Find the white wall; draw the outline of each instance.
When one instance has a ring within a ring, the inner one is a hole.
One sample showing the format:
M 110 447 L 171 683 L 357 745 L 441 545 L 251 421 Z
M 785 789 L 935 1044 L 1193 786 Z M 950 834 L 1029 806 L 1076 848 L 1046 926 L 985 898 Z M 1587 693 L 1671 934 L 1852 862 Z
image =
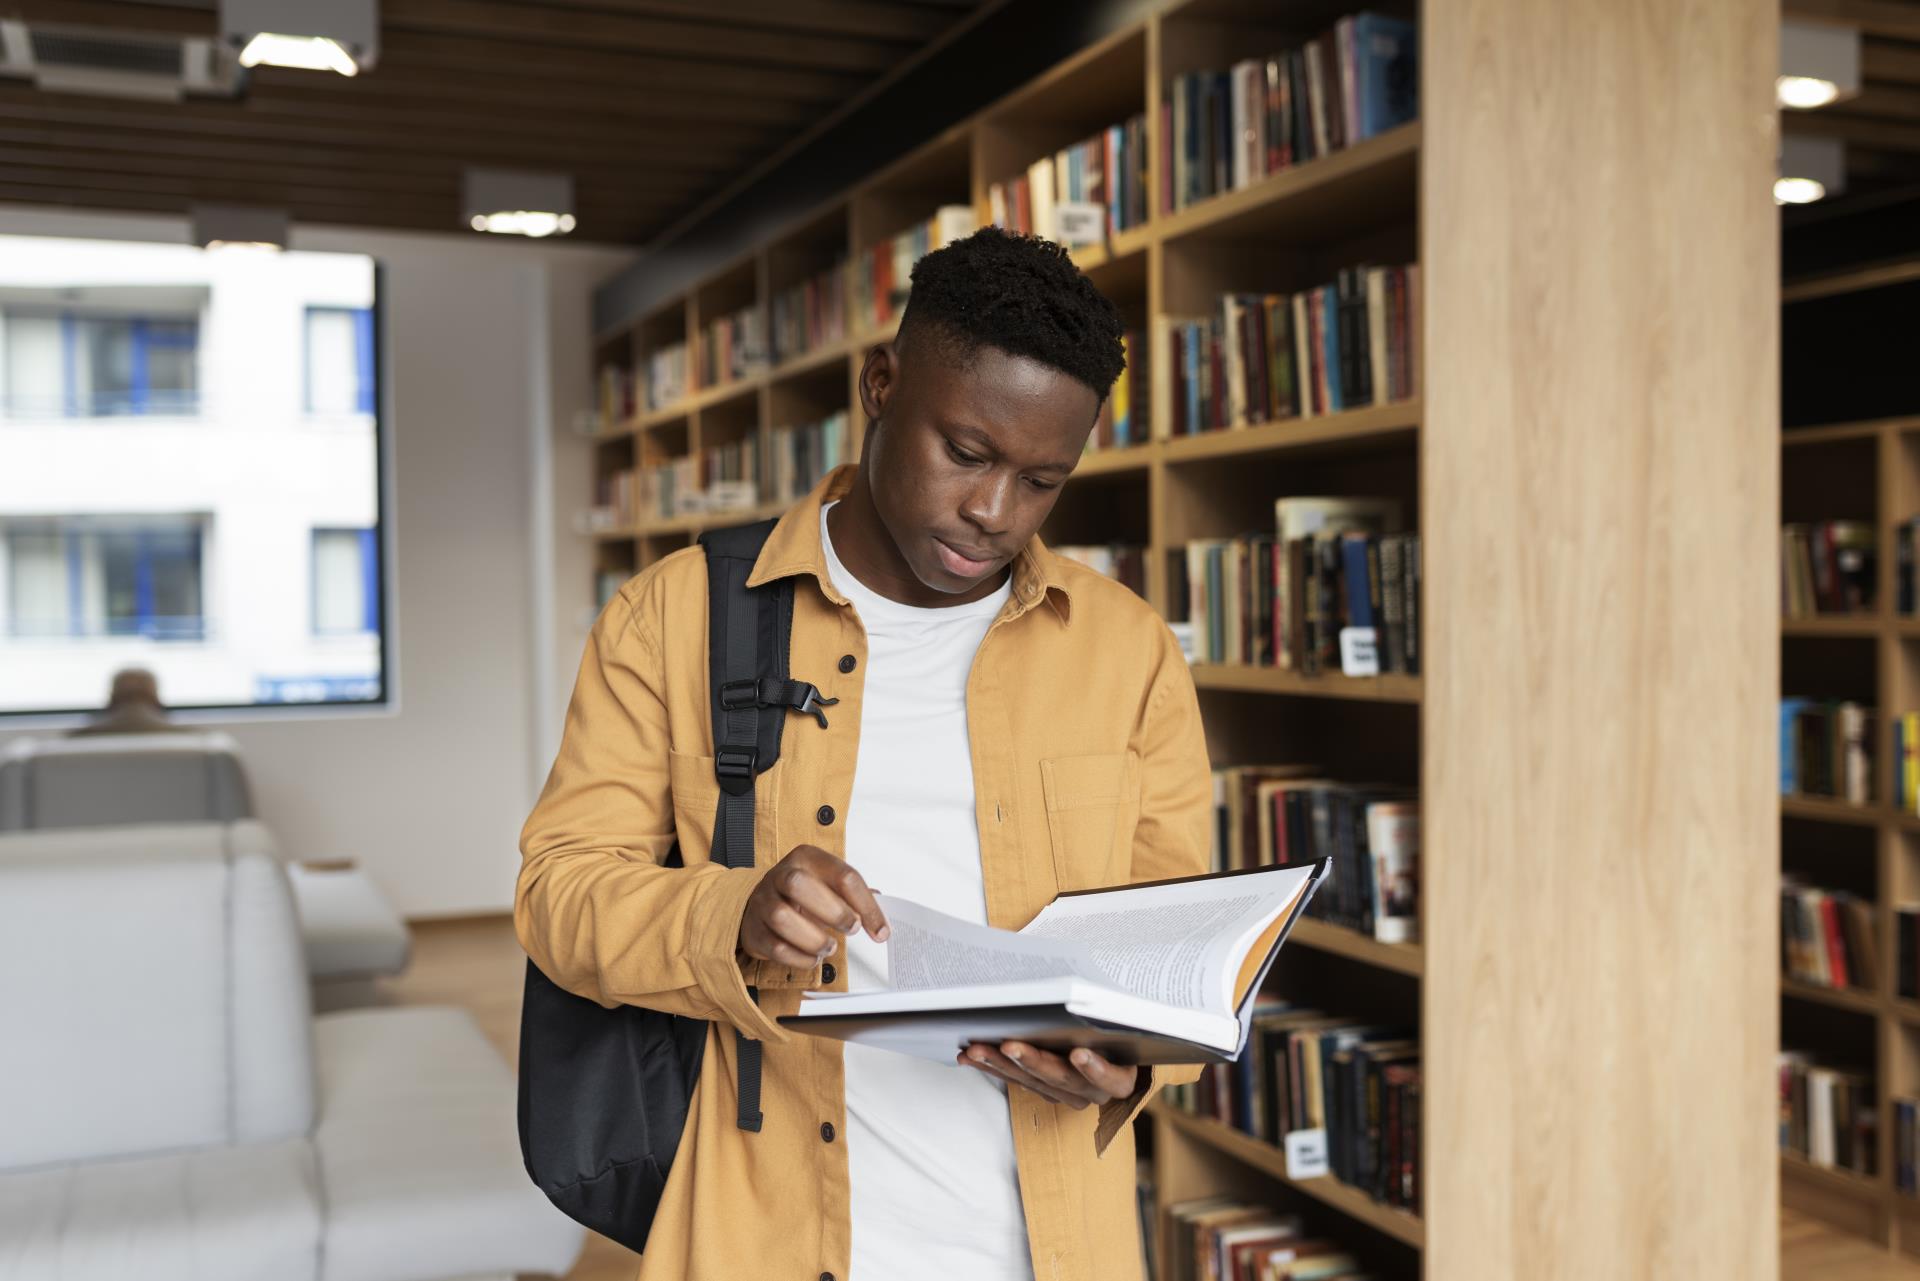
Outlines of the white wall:
M 550 763 L 585 632 L 580 619 L 591 608 L 592 548 L 571 530 L 571 516 L 589 494 L 590 444 L 568 430 L 574 413 L 592 404 L 590 297 L 594 286 L 632 260 L 631 252 L 610 247 L 304 226 L 294 234 L 293 248 L 368 253 L 384 263 L 387 481 L 393 708 L 376 711 L 266 711 L 201 718 L 231 732 L 243 746 L 259 812 L 295 857 L 358 857 L 408 917 L 506 910 L 512 902 L 518 831 Z M 0 233 L 184 241 L 184 222 L 0 205 Z M 73 722 L 0 720 L 0 748 L 20 733 Z

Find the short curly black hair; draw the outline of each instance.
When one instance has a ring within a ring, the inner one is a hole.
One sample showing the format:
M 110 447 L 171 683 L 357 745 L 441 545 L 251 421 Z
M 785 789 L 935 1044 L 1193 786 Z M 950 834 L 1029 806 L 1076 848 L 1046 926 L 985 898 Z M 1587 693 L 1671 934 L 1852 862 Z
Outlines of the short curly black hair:
M 1103 400 L 1126 366 L 1121 318 L 1113 305 L 1074 265 L 1065 249 L 1054 242 L 989 226 L 921 258 L 911 272 L 912 285 L 895 344 L 904 354 L 918 349 L 923 340 L 931 339 L 943 350 L 963 360 L 985 345 L 1048 365 L 1083 383 Z

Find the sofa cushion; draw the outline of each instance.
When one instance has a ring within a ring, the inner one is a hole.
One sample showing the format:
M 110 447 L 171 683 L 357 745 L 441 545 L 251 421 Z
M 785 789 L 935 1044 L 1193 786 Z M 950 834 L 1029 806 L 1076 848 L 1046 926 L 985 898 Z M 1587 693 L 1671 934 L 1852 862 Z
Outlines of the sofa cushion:
M 217 731 L 20 739 L 0 752 L 0 830 L 35 830 L 112 824 L 225 820 L 250 816 L 251 802 L 234 739 Z
M 566 1273 L 584 1243 L 584 1231 L 552 1206 L 526 1175 L 517 1142 L 515 1083 L 507 1066 L 465 1012 L 438 1006 L 324 1013 L 314 1021 L 320 1101 L 315 1141 L 328 1216 L 322 1257 L 324 1281 L 418 1281 L 505 1270 L 557 1274 Z
M 321 1235 L 319 1194 L 312 1146 L 303 1138 L 126 1160 L 70 1165 L 0 1174 L 0 1277 L 56 1281 L 308 1281 L 317 1276 Z
M 313 1075 L 309 997 L 286 875 L 255 824 L 179 824 L 0 835 L 0 1009 L 7 1011 L 9 1034 L 0 1038 L 0 1098 L 32 1103 L 10 1108 L 0 1131 L 0 1170 L 304 1135 L 313 1118 Z

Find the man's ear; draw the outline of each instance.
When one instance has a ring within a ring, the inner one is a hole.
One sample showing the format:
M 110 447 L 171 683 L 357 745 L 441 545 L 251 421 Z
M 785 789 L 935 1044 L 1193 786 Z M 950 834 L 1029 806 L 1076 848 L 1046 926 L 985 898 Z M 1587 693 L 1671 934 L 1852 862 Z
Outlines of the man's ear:
M 862 407 L 869 424 L 876 423 L 882 416 L 887 402 L 897 389 L 899 374 L 899 354 L 893 341 L 877 344 L 869 350 L 860 372 L 858 391 Z

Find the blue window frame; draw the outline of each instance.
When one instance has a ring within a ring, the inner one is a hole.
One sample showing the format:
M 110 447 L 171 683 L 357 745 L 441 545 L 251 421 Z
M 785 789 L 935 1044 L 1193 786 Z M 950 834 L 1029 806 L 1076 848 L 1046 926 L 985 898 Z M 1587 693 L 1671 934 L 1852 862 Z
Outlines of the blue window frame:
M 110 315 L 29 309 L 7 311 L 10 377 L 8 412 L 16 414 L 62 416 L 76 418 L 197 414 L 199 407 L 199 321 L 191 316 Z M 58 332 L 58 369 L 50 368 L 56 358 L 50 340 Z M 29 340 L 30 329 L 46 335 L 46 341 Z
M 304 410 L 310 414 L 350 412 L 367 415 L 375 413 L 375 360 L 373 313 L 371 308 L 308 306 L 305 318 Z
M 29 523 L 8 531 L 9 555 L 17 572 L 23 564 L 64 567 L 65 591 L 49 597 L 42 593 L 23 602 L 17 590 L 8 610 L 9 631 L 15 635 L 87 637 L 138 636 L 161 641 L 202 641 L 208 636 L 202 597 L 202 531 L 197 525 L 101 523 L 83 521 L 52 526 Z

